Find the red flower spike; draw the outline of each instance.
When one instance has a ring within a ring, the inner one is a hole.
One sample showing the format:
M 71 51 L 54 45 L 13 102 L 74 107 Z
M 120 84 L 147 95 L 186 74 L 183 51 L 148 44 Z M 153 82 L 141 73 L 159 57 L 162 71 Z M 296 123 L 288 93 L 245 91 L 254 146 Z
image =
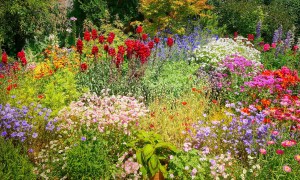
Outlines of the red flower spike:
M 109 48 L 109 47 L 106 43 L 104 46 L 104 49 L 107 53 Z
M 114 40 L 115 36 L 115 34 L 111 32 L 110 34 L 109 32 L 109 35 L 107 39 L 107 42 L 110 44 L 112 44 Z
M 139 34 L 143 32 L 143 30 L 142 26 L 138 26 L 136 30 L 136 33 Z
M 113 57 L 117 54 L 116 53 L 115 48 L 109 48 L 108 50 L 108 54 Z
M 173 38 L 169 38 L 171 37 L 167 38 L 167 45 L 170 47 L 172 47 L 174 43 L 174 42 Z
M 99 41 L 99 43 L 103 44 L 105 41 L 105 37 L 102 35 L 100 35 L 98 39 Z
M 124 46 L 118 46 L 118 54 L 121 54 L 123 56 L 125 54 L 125 50 Z
M 142 40 L 145 41 L 147 40 L 148 36 L 147 34 L 142 34 Z
M 148 47 L 151 49 L 153 49 L 154 45 L 154 43 L 155 42 L 151 41 L 148 43 Z
M 93 40 L 97 39 L 98 36 L 97 31 L 98 30 L 94 29 L 92 31 L 92 38 Z
M 2 62 L 3 64 L 7 64 L 8 62 L 8 57 L 5 51 L 2 53 Z
M 95 44 L 92 48 L 92 53 L 93 55 L 97 55 L 99 50 L 97 46 Z
M 78 53 L 81 54 L 82 54 L 83 47 L 83 43 L 81 39 L 78 39 L 76 44 L 77 50 Z
M 27 61 L 26 57 L 22 57 L 21 60 L 22 66 L 26 66 L 27 65 Z
M 19 52 L 18 51 L 17 57 L 20 59 L 24 57 L 25 57 L 25 53 L 23 49 Z
M 248 34 L 248 41 L 254 41 L 254 35 L 252 34 Z
M 85 72 L 83 71 L 86 71 L 88 69 L 88 65 L 86 63 L 83 63 L 80 65 L 81 71 Z
M 91 37 L 91 35 L 89 31 L 87 29 L 84 33 L 84 40 L 89 41 L 90 41 Z

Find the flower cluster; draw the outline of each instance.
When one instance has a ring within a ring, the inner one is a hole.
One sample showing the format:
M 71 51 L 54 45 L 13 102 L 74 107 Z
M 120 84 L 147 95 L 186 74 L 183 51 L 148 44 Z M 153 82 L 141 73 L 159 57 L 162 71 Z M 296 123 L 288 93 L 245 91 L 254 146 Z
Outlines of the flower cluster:
M 228 54 L 237 54 L 241 55 L 247 59 L 250 59 L 256 62 L 260 62 L 260 52 L 257 50 L 251 47 L 249 47 L 241 43 L 235 42 L 234 40 L 226 38 L 220 38 L 219 40 L 213 41 L 206 45 L 201 47 L 200 46 L 193 51 L 193 59 L 197 61 L 198 62 L 203 63 L 204 66 L 208 65 L 206 63 L 210 64 L 217 67 L 219 62 L 220 62 L 225 59 Z
M 111 125 L 118 127 L 122 127 L 126 129 L 130 122 L 137 122 L 140 117 L 145 115 L 148 111 L 143 103 L 141 103 L 133 97 L 121 96 L 108 96 L 106 91 L 104 90 L 102 96 L 98 96 L 94 93 L 90 93 L 84 94 L 80 100 L 76 102 L 71 102 L 70 106 L 60 111 L 59 119 L 63 121 L 61 125 L 62 129 L 73 129 L 80 128 L 81 126 L 85 126 L 90 129 L 94 124 L 100 132 L 103 132 L 105 127 Z

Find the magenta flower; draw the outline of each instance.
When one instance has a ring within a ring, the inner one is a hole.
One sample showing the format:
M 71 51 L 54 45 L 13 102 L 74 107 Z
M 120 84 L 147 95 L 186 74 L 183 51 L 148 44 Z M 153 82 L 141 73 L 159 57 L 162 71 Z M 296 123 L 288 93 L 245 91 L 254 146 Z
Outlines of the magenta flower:
M 269 51 L 270 49 L 270 45 L 269 44 L 265 44 L 263 48 L 264 51 Z

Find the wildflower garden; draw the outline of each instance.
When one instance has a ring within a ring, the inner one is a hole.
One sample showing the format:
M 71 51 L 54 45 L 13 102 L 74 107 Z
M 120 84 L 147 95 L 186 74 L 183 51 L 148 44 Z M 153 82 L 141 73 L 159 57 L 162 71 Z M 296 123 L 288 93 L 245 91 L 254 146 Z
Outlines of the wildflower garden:
M 273 179 L 296 180 L 300 178 L 300 54 L 300 5 L 298 0 L 257 0 L 251 1 L 219 0 L 79 0 L 3 0 L 0 7 L 0 51 L 1 55 L 0 70 L 0 179 L 6 180 L 61 179 L 175 179 L 179 180 L 200 179 Z

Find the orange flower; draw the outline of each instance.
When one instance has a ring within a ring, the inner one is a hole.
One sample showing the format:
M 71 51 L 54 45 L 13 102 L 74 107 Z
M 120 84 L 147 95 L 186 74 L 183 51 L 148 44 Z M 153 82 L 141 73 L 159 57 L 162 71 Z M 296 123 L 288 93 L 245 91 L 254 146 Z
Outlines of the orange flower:
M 249 108 L 243 108 L 241 111 L 247 114 L 250 114 L 250 112 Z
M 194 86 L 192 89 L 193 92 L 197 91 L 197 90 Z
M 42 94 L 39 94 L 38 97 L 40 99 L 42 99 L 46 97 Z
M 187 105 L 187 102 L 183 101 L 185 102 L 182 102 L 182 105 Z
M 270 101 L 266 99 L 262 99 L 261 102 L 264 107 L 266 107 L 270 106 L 271 102 Z
M 256 105 L 256 110 L 257 108 L 260 112 L 262 110 L 262 106 L 258 105 Z
M 216 104 L 218 103 L 217 100 L 212 100 L 213 103 Z
M 151 123 L 149 127 L 152 129 L 154 129 L 154 125 L 152 124 Z
M 267 124 L 272 122 L 271 121 L 269 118 L 268 118 L 264 118 L 263 123 Z

